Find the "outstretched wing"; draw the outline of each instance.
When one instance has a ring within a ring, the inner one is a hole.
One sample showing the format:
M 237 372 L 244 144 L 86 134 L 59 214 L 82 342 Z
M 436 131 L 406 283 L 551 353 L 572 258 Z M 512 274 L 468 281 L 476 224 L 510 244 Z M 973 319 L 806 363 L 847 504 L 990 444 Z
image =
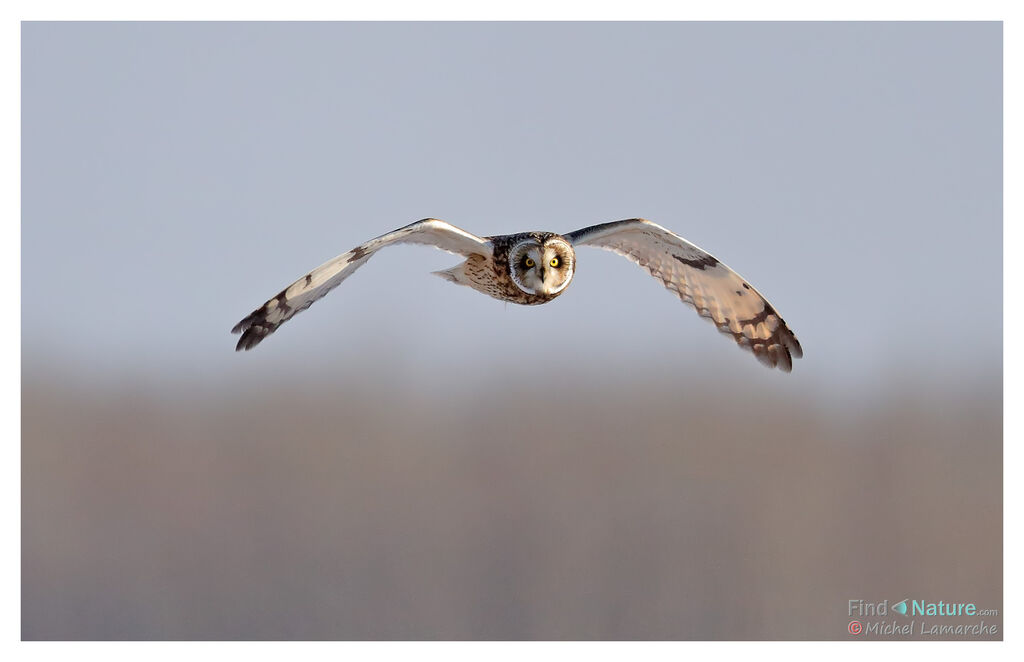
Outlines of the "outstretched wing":
M 798 340 L 769 302 L 740 276 L 708 253 L 668 230 L 644 219 L 630 219 L 591 226 L 565 235 L 575 246 L 590 245 L 612 251 L 624 256 L 644 268 L 683 301 L 694 307 L 700 315 L 711 320 L 721 332 L 732 336 L 739 345 L 751 351 L 763 364 L 790 372 L 793 358 L 802 358 L 802 349 Z
M 378 250 L 391 244 L 410 243 L 431 245 L 451 253 L 467 256 L 474 254 L 489 256 L 492 250 L 491 243 L 441 220 L 427 218 L 371 240 L 321 265 L 290 285 L 241 321 L 232 329 L 232 333 L 242 333 L 235 350 L 248 350 L 254 347 L 286 321 L 328 293 L 360 267 Z

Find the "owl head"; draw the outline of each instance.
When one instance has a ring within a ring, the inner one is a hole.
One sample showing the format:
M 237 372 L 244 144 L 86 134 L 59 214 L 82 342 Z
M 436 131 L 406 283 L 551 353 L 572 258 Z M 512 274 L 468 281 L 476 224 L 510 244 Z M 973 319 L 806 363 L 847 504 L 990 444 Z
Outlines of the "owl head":
M 575 253 L 571 244 L 565 239 L 557 235 L 545 234 L 538 234 L 515 244 L 509 252 L 509 266 L 510 276 L 518 288 L 530 294 L 555 296 L 567 287 L 573 277 L 575 265 Z

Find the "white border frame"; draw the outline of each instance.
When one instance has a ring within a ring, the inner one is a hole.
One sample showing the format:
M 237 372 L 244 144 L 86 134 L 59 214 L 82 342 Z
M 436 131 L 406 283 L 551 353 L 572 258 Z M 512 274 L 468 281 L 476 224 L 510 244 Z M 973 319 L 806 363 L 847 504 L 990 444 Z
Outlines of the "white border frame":
M 375 657 L 442 656 L 447 660 L 511 659 L 580 655 L 601 660 L 640 655 L 646 658 L 678 660 L 681 655 L 750 655 L 775 654 L 797 659 L 861 659 L 865 656 L 927 655 L 929 659 L 956 659 L 982 653 L 988 658 L 1021 659 L 1019 604 L 1021 572 L 1012 559 L 1024 558 L 1021 542 L 1021 456 L 1021 418 L 1015 406 L 1019 401 L 1021 352 L 1017 343 L 1004 344 L 1004 643 L 893 642 L 727 643 L 702 642 L 448 643 L 369 643 L 347 642 L 303 643 L 21 643 L 20 526 L 20 376 L 21 323 L 20 92 L 21 21 L 28 20 L 837 20 L 1004 20 L 1004 329 L 1020 328 L 1018 315 L 1007 296 L 1020 281 L 1020 262 L 1011 259 L 1020 247 L 1020 117 L 1024 117 L 1021 101 L 1020 57 L 1023 34 L 1019 4 L 1009 1 L 949 1 L 876 0 L 817 2 L 793 0 L 673 3 L 649 0 L 589 3 L 553 0 L 482 2 L 450 0 L 343 3 L 312 0 L 234 2 L 210 0 L 183 0 L 140 3 L 117 0 L 30 2 L 17 0 L 4 8 L 0 40 L 3 55 L 2 88 L 7 91 L 2 109 L 4 130 L 0 151 L 4 156 L 0 190 L 9 221 L 3 222 L 0 263 L 5 281 L 18 283 L 17 323 L 2 326 L 2 373 L 0 406 L 4 423 L 3 530 L 18 531 L 18 544 L 5 544 L 0 579 L 4 659 L 45 659 L 92 653 L 116 660 L 137 658 L 177 660 L 183 655 L 209 657 L 228 655 L 259 659 L 279 658 L 282 654 L 333 660 L 344 654 L 371 654 Z

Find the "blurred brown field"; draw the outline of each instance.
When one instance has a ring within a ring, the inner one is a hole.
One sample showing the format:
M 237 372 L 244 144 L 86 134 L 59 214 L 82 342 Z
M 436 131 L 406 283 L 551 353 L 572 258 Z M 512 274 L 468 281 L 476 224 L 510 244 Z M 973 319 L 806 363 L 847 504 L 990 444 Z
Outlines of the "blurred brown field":
M 32 639 L 849 639 L 847 601 L 922 598 L 973 602 L 1002 611 L 1002 402 L 998 377 L 988 392 L 945 396 L 904 385 L 838 412 L 821 405 L 692 376 L 670 383 L 603 383 L 582 379 L 556 396 L 513 382 L 499 390 L 466 388 L 459 393 L 385 384 L 350 386 L 283 380 L 233 393 L 211 388 L 200 393 L 129 383 L 88 388 L 54 374 L 26 374 L 23 386 L 23 638 Z

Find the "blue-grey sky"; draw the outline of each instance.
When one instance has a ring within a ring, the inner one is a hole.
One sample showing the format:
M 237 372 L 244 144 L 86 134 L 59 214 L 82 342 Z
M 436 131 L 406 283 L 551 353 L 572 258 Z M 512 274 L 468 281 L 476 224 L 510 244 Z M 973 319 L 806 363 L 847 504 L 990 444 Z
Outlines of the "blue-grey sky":
M 725 379 L 814 393 L 870 389 L 907 374 L 951 386 L 1000 371 L 1002 313 L 1002 29 L 999 23 L 387 23 L 78 23 L 23 25 L 22 115 L 23 183 L 23 350 L 26 375 L 44 365 L 97 377 L 129 374 L 174 382 L 229 382 L 295 370 L 328 371 L 351 365 L 349 379 L 379 364 L 425 384 L 457 380 L 464 370 L 514 362 L 526 379 L 534 369 L 524 354 L 578 373 L 718 371 Z M 789 376 L 765 370 L 628 261 L 606 252 L 581 248 L 577 276 L 566 295 L 541 308 L 509 306 L 427 275 L 458 260 L 428 247 L 400 246 L 382 252 L 338 289 L 247 355 L 235 355 L 231 325 L 307 270 L 369 238 L 426 216 L 440 217 L 479 235 L 541 229 L 564 232 L 599 222 L 642 215 L 675 231 L 734 267 L 770 299 L 796 332 L 807 353 Z

